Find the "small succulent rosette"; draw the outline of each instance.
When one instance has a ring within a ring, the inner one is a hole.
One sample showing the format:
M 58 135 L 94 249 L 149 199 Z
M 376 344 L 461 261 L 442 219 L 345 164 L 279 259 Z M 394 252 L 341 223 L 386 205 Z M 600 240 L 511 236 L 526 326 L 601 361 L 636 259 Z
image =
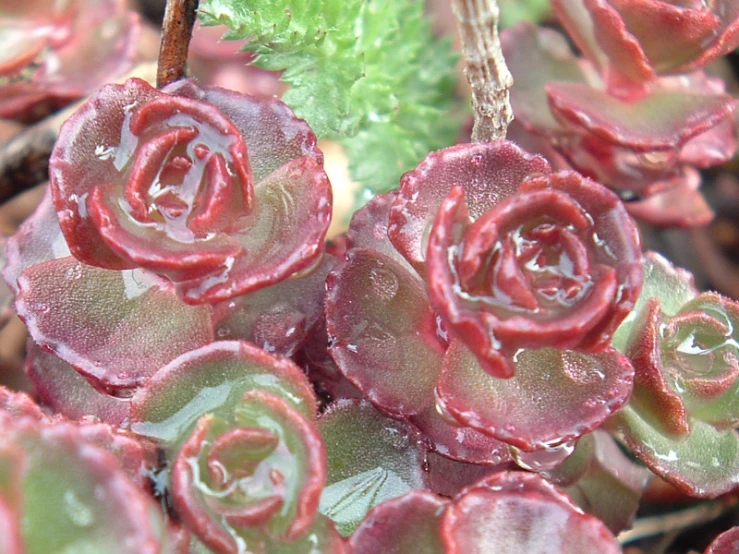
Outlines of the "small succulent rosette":
M 175 536 L 170 530 L 160 509 L 145 490 L 146 474 L 151 459 L 144 447 L 130 436 L 103 424 L 87 422 L 74 422 L 48 417 L 26 396 L 0 387 L 0 551 L 9 554 L 28 552 L 78 552 L 162 554 L 177 552 Z
M 701 178 L 695 169 L 717 165 L 731 158 L 736 148 L 734 117 L 737 102 L 726 92 L 724 82 L 699 71 L 707 62 L 739 45 L 739 13 L 732 2 L 680 6 L 664 1 L 579 0 L 554 2 L 555 11 L 584 55 L 575 57 L 564 37 L 555 31 L 524 24 L 503 31 L 501 38 L 506 61 L 515 79 L 510 98 L 518 121 L 526 131 L 545 138 L 574 168 L 633 199 L 628 205 L 631 214 L 657 225 L 697 226 L 709 222 L 713 213 L 697 189 Z
M 169 462 L 168 485 L 176 513 L 207 547 L 219 554 L 242 552 L 311 553 L 337 554 L 344 551 L 344 542 L 329 519 L 318 513 L 320 496 L 326 481 L 326 453 L 322 438 L 315 425 L 317 403 L 314 392 L 302 371 L 287 359 L 271 355 L 247 342 L 239 341 L 218 341 L 179 357 L 156 373 L 132 398 L 132 431 L 155 442 L 163 448 Z
M 103 84 L 121 76 L 132 67 L 135 60 L 139 25 L 138 15 L 127 9 L 125 0 L 31 0 L 20 2 L 4 2 L 0 10 L 0 111 L 0 117 L 30 122 L 40 119 L 53 110 L 85 96 Z
M 161 92 L 134 78 L 124 84 L 104 86 L 64 124 L 50 162 L 50 194 L 10 241 L 4 277 L 16 296 L 16 307 L 36 343 L 79 371 L 96 389 L 118 396 L 128 396 L 161 367 L 183 353 L 218 339 L 245 339 L 283 355 L 293 355 L 322 317 L 325 276 L 336 261 L 323 253 L 323 243 L 331 216 L 331 191 L 314 133 L 279 100 L 259 98 L 182 80 Z M 49 401 L 76 414 L 83 405 L 80 395 L 62 393 L 73 382 L 52 369 L 61 365 L 40 354 L 30 373 L 56 377 L 40 386 Z
M 698 294 L 688 273 L 673 267 L 659 255 L 649 254 L 646 259 L 648 279 L 635 316 L 625 324 L 630 332 L 622 347 L 632 361 L 636 372 L 634 394 L 629 404 L 617 417 L 618 427 L 626 443 L 638 458 L 657 474 L 690 496 L 715 497 L 739 486 L 739 436 L 736 430 L 739 420 L 739 303 L 712 292 Z
M 629 398 L 634 370 L 626 357 L 609 346 L 613 332 L 634 306 L 642 281 L 639 236 L 621 201 L 606 188 L 571 171 L 553 173 L 546 161 L 506 141 L 460 145 L 430 154 L 417 168 L 404 176 L 399 190 L 375 198 L 354 216 L 347 237 L 349 248 L 344 261 L 332 271 L 327 282 L 326 320 L 331 354 L 345 377 L 385 414 L 410 422 L 445 456 L 469 462 L 498 463 L 506 444 L 531 452 L 560 446 L 597 427 Z

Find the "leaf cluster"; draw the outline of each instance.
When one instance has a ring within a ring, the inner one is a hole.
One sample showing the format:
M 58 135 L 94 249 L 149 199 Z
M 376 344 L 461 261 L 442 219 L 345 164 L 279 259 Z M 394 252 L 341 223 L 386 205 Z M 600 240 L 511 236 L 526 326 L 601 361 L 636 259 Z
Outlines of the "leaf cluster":
M 258 54 L 254 64 L 262 68 L 282 72 L 281 79 L 291 87 L 282 98 L 301 117 L 307 120 L 319 137 L 332 136 L 339 139 L 347 150 L 353 177 L 365 187 L 375 191 L 384 191 L 395 187 L 401 174 L 410 169 L 428 152 L 453 143 L 459 130 L 459 119 L 448 114 L 454 108 L 455 54 L 448 39 L 435 39 L 423 14 L 423 2 L 415 0 L 309 0 L 298 2 L 286 0 L 209 0 L 200 7 L 200 18 L 204 25 L 226 25 L 229 29 L 223 39 L 249 40 L 244 49 Z

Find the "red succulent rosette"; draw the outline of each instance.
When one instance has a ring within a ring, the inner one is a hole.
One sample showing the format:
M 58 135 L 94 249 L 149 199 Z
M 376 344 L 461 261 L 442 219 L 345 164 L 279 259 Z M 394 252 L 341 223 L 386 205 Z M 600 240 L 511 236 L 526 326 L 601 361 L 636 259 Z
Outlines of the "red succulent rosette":
M 547 141 L 575 169 L 635 200 L 633 214 L 655 224 L 687 226 L 706 224 L 713 214 L 697 189 L 700 179 L 695 169 L 717 165 L 731 158 L 736 148 L 734 121 L 736 102 L 726 91 L 723 82 L 700 71 L 678 76 L 652 77 L 645 83 L 625 83 L 623 76 L 613 78 L 610 61 L 595 43 L 592 49 L 581 43 L 585 57 L 576 57 L 562 35 L 550 29 L 541 29 L 528 24 L 520 24 L 503 32 L 501 36 L 503 51 L 516 83 L 511 92 L 511 102 L 522 129 Z M 564 22 L 577 20 L 579 30 L 588 25 L 578 1 L 557 4 Z M 593 40 L 607 40 L 608 32 L 601 29 L 599 20 Z M 642 15 L 632 2 L 619 3 L 630 11 Z M 665 45 L 673 52 L 675 40 L 671 38 Z M 586 4 L 610 4 L 606 0 Z
M 508 360 L 518 349 L 549 347 L 598 351 L 607 346 L 614 331 L 633 307 L 641 286 L 641 259 L 638 233 L 621 202 L 606 188 L 571 171 L 563 171 L 546 177 L 535 177 L 522 183 L 516 194 L 511 195 L 472 221 L 461 186 L 454 188 L 442 204 L 428 239 L 427 277 L 432 301 L 452 333 L 471 348 L 488 372 L 499 377 L 511 377 L 514 365 Z
M 617 197 L 603 187 L 568 171 L 552 174 L 547 162 L 506 141 L 461 145 L 432 153 L 402 179 L 400 190 L 376 197 L 353 217 L 347 236 L 348 253 L 327 278 L 326 321 L 330 353 L 341 373 L 383 413 L 414 425 L 438 454 L 465 462 L 495 464 L 507 460 L 506 443 L 530 451 L 556 447 L 597 427 L 626 402 L 633 385 L 633 370 L 627 358 L 608 346 L 612 333 L 633 306 L 641 285 L 642 273 L 637 231 Z M 551 405 L 560 407 L 552 418 Z
M 61 2 L 53 0 L 32 0 L 23 2 L 5 2 L 0 9 L 0 78 L 0 117 L 32 121 L 39 119 L 52 110 L 84 96 L 103 84 L 120 76 L 132 66 L 135 58 L 139 24 L 137 14 L 128 10 L 124 0 L 73 0 Z
M 134 78 L 123 85 L 108 85 L 96 93 L 63 127 L 50 162 L 51 186 L 61 227 L 74 256 L 86 263 L 110 269 L 144 268 L 172 280 L 186 303 L 222 301 L 272 284 L 305 267 L 320 255 L 331 212 L 331 190 L 311 130 L 276 99 L 260 99 L 217 88 L 199 87 L 192 82 L 178 82 L 161 92 Z

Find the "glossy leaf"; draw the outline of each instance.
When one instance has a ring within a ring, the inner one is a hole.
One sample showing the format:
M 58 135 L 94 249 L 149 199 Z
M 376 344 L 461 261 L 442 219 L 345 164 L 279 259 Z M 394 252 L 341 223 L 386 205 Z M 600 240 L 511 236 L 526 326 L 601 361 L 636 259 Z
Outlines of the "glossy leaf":
M 228 412 L 238 404 L 246 391 L 256 389 L 272 393 L 287 400 L 306 417 L 314 418 L 317 410 L 315 396 L 305 375 L 289 360 L 272 355 L 244 341 L 218 341 L 184 354 L 174 360 L 155 374 L 132 398 L 132 429 L 135 433 L 158 440 L 175 453 L 183 440 L 190 435 L 195 424 L 202 417 L 215 410 Z
M 453 335 L 462 340 L 475 352 L 488 372 L 497 377 L 513 376 L 513 367 L 509 359 L 519 348 L 536 348 L 552 346 L 596 351 L 603 348 L 620 322 L 632 308 L 642 284 L 639 235 L 620 201 L 607 189 L 572 172 L 563 171 L 548 177 L 540 177 L 524 182 L 517 193 L 505 199 L 471 223 L 462 187 L 454 188 L 442 205 L 429 238 L 428 261 L 428 282 L 432 301 Z
M 214 306 L 214 317 L 216 321 L 216 336 L 222 340 L 247 340 L 268 351 L 291 357 L 304 342 L 323 316 L 326 277 L 336 263 L 336 258 L 325 253 L 320 262 L 302 272 L 269 287 L 219 303 Z
M 75 427 L 69 424 L 44 425 L 29 419 L 11 421 L 6 417 L 0 417 L 0 425 L 3 430 L 0 448 L 15 450 L 21 454 L 21 459 L 11 460 L 11 464 L 20 464 L 22 498 L 16 508 L 23 514 L 22 538 L 26 553 L 72 551 L 81 552 L 152 553 L 173 552 L 161 514 L 145 493 L 128 478 L 118 465 L 114 457 L 88 442 Z M 7 498 L 8 481 L 3 479 L 0 483 L 0 497 Z
M 422 469 L 422 453 L 418 443 L 419 438 L 412 428 L 406 424 L 386 418 L 380 414 L 367 402 L 343 400 L 330 406 L 318 421 L 317 427 L 326 444 L 328 467 L 326 487 L 322 493 L 319 511 L 334 521 L 342 535 L 350 535 L 368 511 L 378 504 L 424 487 L 424 473 Z
M 440 536 L 440 522 L 448 502 L 426 491 L 414 491 L 403 496 L 386 502 L 374 508 L 367 516 L 352 537 L 349 544 L 353 554 L 443 554 L 447 552 Z
M 70 365 L 54 354 L 45 351 L 33 342 L 28 343 L 25 370 L 34 385 L 36 393 L 41 401 L 55 412 L 73 420 L 78 420 L 86 416 L 92 416 L 104 422 L 117 426 L 123 426 L 130 421 L 130 399 L 117 398 L 98 391 L 79 373 Z
M 526 552 L 530 554 L 543 554 L 553 552 L 566 552 L 570 554 L 591 553 L 595 549 L 604 554 L 617 554 L 620 549 L 614 537 L 598 519 L 583 513 L 565 496 L 536 475 L 519 472 L 502 472 L 489 477 L 465 490 L 447 509 L 442 520 L 441 531 L 447 554 L 480 554 L 492 552 L 507 554 Z
M 493 378 L 483 370 L 473 353 L 460 342 L 454 341 L 447 352 L 438 388 L 439 401 L 443 408 L 463 423 L 505 442 L 526 450 L 537 450 L 558 445 L 572 440 L 597 427 L 624 404 L 630 395 L 633 381 L 633 369 L 626 358 L 612 349 L 595 354 L 553 349 L 524 350 L 517 355 L 516 376 L 507 380 Z
M 400 190 L 390 212 L 389 237 L 399 252 L 423 275 L 426 256 L 426 242 L 431 226 L 442 203 L 454 186 L 461 186 L 467 199 L 470 215 L 474 220 L 503 199 L 514 193 L 526 178 L 550 174 L 550 167 L 543 158 L 529 154 L 510 142 L 504 140 L 471 144 L 462 144 L 431 153 L 412 171 L 404 175 L 400 185 Z
M 358 248 L 349 251 L 344 262 L 331 273 L 327 281 L 326 315 L 331 354 L 343 374 L 375 404 L 388 412 L 402 417 L 420 412 L 433 402 L 433 392 L 445 345 L 438 335 L 436 318 L 428 303 L 423 284 L 414 274 L 388 256 L 371 250 Z
M 72 365 L 99 388 L 110 391 L 138 387 L 161 367 L 184 352 L 212 341 L 210 308 L 205 306 L 191 307 L 182 303 L 167 282 L 142 270 L 112 271 L 85 265 L 70 256 L 33 266 L 21 274 L 16 308 L 28 327 L 31 335 L 38 344 L 52 350 L 64 360 Z
M 171 478 L 173 499 L 179 514 L 209 547 L 220 553 L 228 553 L 248 548 L 256 550 L 263 549 L 264 535 L 286 542 L 294 542 L 306 534 L 313 526 L 320 496 L 326 478 L 325 451 L 320 436 L 311 423 L 287 401 L 269 392 L 254 390 L 248 392 L 229 410 L 220 409 L 199 419 L 192 434 L 184 443 L 173 464 Z

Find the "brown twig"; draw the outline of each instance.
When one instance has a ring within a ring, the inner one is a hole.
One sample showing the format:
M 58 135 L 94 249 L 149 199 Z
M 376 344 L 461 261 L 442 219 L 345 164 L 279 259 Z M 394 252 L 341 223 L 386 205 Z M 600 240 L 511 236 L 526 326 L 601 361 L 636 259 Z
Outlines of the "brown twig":
M 718 501 L 700 503 L 696 506 L 679 511 L 665 514 L 637 519 L 632 528 L 619 534 L 617 538 L 622 545 L 644 538 L 671 532 L 675 530 L 696 526 L 713 520 L 730 510 L 734 506 Z
M 161 88 L 185 77 L 185 69 L 192 32 L 196 17 L 199 0 L 167 0 L 162 28 L 162 34 L 158 61 L 157 78 L 157 88 Z
M 508 125 L 513 119 L 513 112 L 510 104 L 508 89 L 513 85 L 513 79 L 505 63 L 500 44 L 498 32 L 499 8 L 496 0 L 453 0 L 452 5 L 461 39 L 462 52 L 465 60 L 465 73 L 472 90 L 472 102 L 474 113 L 473 142 L 505 138 Z

